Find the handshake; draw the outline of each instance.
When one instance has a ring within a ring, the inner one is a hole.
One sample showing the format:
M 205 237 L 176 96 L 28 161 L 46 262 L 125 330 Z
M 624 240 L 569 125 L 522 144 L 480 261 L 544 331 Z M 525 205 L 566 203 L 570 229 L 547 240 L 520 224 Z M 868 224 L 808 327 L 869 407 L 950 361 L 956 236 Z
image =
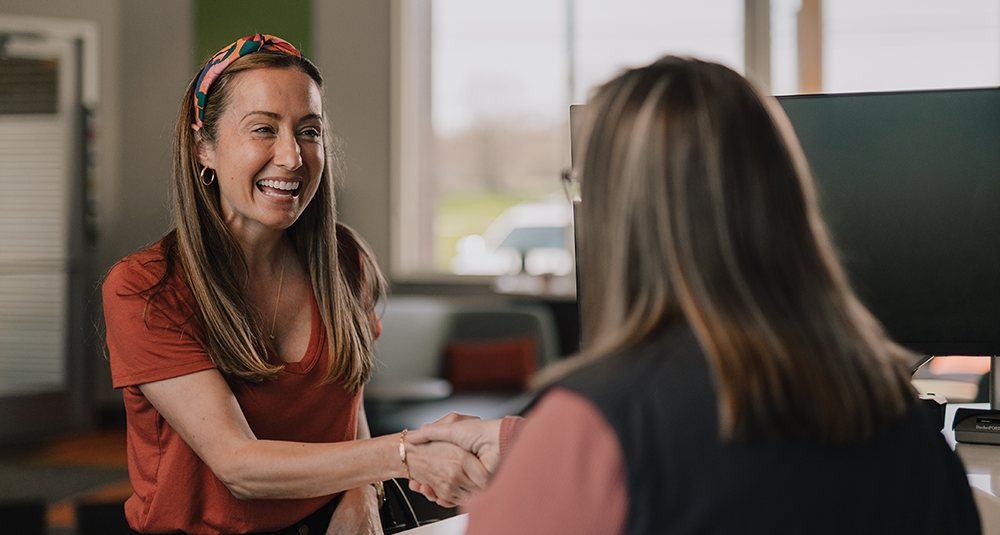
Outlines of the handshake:
M 433 423 L 423 425 L 420 429 L 408 432 L 402 439 L 401 447 L 405 449 L 405 457 L 410 477 L 409 488 L 424 495 L 427 499 L 445 507 L 453 507 L 464 502 L 487 484 L 500 462 L 500 431 L 502 419 L 484 420 L 477 417 L 462 415 L 453 412 Z

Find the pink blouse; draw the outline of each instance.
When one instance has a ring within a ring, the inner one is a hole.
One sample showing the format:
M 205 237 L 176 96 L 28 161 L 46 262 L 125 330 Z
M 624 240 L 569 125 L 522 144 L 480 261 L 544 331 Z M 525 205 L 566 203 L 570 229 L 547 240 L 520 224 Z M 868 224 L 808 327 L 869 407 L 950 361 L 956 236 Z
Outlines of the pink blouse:
M 466 506 L 470 519 L 467 533 L 472 535 L 552 533 L 597 534 L 619 534 L 625 532 L 628 509 L 627 475 L 622 451 L 615 433 L 596 406 L 588 399 L 572 391 L 556 388 L 547 393 L 525 419 L 505 418 L 501 425 L 500 444 L 502 464 L 486 489 Z

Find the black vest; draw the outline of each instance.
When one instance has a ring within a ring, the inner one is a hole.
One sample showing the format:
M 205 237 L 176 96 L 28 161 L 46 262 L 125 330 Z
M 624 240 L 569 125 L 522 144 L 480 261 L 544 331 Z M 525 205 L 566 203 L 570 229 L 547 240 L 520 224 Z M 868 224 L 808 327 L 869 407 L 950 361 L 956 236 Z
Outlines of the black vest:
M 558 385 L 584 395 L 595 403 L 616 433 L 626 461 L 629 498 L 628 533 L 633 534 L 901 534 L 980 534 L 978 513 L 962 465 L 940 434 L 917 406 L 865 444 L 846 447 L 823 447 L 801 442 L 737 445 L 720 443 L 717 436 L 717 404 L 709 365 L 691 329 L 681 325 L 635 351 L 601 360 L 568 376 Z

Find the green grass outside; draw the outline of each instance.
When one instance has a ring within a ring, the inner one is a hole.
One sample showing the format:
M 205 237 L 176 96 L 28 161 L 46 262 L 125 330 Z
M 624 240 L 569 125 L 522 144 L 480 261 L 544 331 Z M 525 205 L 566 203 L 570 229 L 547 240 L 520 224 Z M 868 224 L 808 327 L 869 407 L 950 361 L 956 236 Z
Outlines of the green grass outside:
M 439 197 L 437 211 L 434 222 L 435 244 L 435 264 L 439 270 L 447 272 L 449 260 L 456 254 L 456 243 L 464 236 L 483 233 L 487 228 L 504 210 L 525 200 L 541 198 L 541 195 L 500 193 L 478 192 L 446 195 Z

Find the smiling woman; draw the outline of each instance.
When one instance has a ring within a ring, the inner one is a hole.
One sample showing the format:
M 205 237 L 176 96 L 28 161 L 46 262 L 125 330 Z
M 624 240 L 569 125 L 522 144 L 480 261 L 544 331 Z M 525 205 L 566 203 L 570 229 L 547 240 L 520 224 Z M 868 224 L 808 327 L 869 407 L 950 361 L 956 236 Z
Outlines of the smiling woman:
M 240 236 L 244 233 L 256 235 L 269 229 L 282 230 L 294 223 L 316 193 L 324 168 L 324 159 L 321 98 L 318 85 L 302 70 L 265 68 L 243 71 L 235 76 L 235 90 L 215 129 L 210 135 L 196 135 L 199 163 L 217 174 L 223 218 L 242 243 L 253 238 Z
M 134 492 L 124 508 L 131 528 L 139 533 L 215 533 L 321 532 L 379 533 L 376 483 L 392 478 L 411 477 L 434 487 L 441 504 L 457 504 L 486 482 L 487 471 L 473 454 L 449 444 L 412 445 L 400 434 L 371 439 L 361 399 L 363 387 L 372 372 L 372 346 L 381 329 L 374 307 L 386 284 L 367 246 L 351 229 L 336 222 L 332 179 L 336 166 L 325 124 L 321 75 L 312 63 L 282 39 L 259 34 L 239 40 L 215 55 L 188 87 L 176 125 L 173 185 L 175 228 L 158 242 L 113 266 L 102 287 L 114 387 L 123 389 L 128 421 L 130 478 Z

